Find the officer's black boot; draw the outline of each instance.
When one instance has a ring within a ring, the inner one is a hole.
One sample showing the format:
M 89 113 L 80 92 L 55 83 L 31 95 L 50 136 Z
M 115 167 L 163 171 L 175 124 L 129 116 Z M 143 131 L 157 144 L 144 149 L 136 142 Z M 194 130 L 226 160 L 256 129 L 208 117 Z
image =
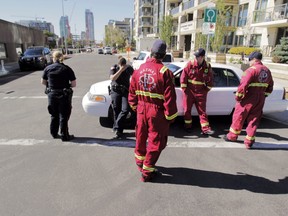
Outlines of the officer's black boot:
M 74 139 L 74 135 L 70 135 L 68 131 L 68 127 L 67 130 L 61 131 L 61 139 L 64 143 L 64 141 L 69 141 L 73 139 Z

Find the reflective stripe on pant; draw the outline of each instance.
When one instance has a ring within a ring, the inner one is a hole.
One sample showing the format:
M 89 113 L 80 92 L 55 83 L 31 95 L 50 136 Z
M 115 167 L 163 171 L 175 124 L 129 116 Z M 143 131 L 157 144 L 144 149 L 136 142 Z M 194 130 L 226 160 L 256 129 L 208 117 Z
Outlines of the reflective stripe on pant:
M 169 127 L 169 123 L 166 119 L 164 115 L 164 110 L 152 104 L 147 103 L 143 104 L 138 104 L 137 109 L 136 139 L 135 154 L 135 158 L 137 165 L 143 161 L 143 172 L 142 170 L 143 175 L 147 175 L 154 171 L 155 165 L 162 151 L 166 146 L 167 142 Z
M 247 124 L 246 131 L 247 135 L 244 141 L 245 143 L 249 144 L 253 144 L 255 141 L 255 137 L 256 131 L 260 123 L 261 118 L 263 112 L 262 111 L 264 104 L 265 100 L 258 100 L 257 104 L 255 101 L 245 100 L 246 101 L 238 102 L 236 103 L 231 126 L 228 135 L 227 134 L 228 139 L 235 140 L 237 139 L 239 134 L 240 134 L 244 124 L 247 119 Z

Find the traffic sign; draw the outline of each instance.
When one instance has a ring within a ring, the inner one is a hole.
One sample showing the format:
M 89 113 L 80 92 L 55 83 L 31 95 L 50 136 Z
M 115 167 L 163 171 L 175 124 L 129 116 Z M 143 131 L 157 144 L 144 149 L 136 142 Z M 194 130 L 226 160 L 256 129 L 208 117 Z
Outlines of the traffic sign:
M 215 33 L 216 23 L 206 22 L 204 22 L 202 26 L 202 34 L 206 35 L 209 34 L 213 34 Z
M 206 10 L 205 8 L 204 17 L 204 22 L 207 22 L 216 23 L 217 13 L 217 12 L 216 8 L 207 8 Z

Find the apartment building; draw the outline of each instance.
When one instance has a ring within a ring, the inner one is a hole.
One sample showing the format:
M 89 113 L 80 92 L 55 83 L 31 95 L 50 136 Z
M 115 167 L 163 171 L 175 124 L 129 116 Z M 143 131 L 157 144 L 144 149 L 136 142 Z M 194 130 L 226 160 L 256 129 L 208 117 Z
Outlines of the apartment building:
M 262 49 L 264 55 L 269 56 L 274 47 L 280 43 L 280 38 L 288 36 L 288 0 L 225 0 L 225 5 L 230 7 L 231 11 L 227 14 L 225 22 L 226 26 L 236 27 L 236 31 L 232 31 L 227 34 L 223 41 L 222 51 L 227 51 L 230 47 L 237 46 L 257 47 Z M 163 5 L 165 15 L 171 15 L 173 18 L 173 29 L 174 33 L 172 39 L 171 49 L 186 52 L 192 52 L 197 49 L 196 45 L 200 35 L 203 33 L 202 29 L 204 20 L 204 12 L 207 7 L 213 7 L 214 0 L 164 0 Z M 136 43 L 140 38 L 152 36 L 156 38 L 159 37 L 159 31 L 155 31 L 155 24 L 153 20 L 156 16 L 161 21 L 161 16 L 154 7 L 161 0 L 134 0 L 135 37 Z M 151 14 L 148 18 L 145 13 L 151 11 L 158 14 Z M 146 25 L 153 23 L 153 25 Z M 150 8 L 149 10 L 145 8 Z

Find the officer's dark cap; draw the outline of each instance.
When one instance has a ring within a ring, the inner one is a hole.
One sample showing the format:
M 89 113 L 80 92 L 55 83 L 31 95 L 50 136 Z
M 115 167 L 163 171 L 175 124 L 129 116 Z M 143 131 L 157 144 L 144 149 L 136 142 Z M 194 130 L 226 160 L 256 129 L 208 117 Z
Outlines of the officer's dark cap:
M 262 54 L 260 53 L 261 52 L 255 51 L 251 53 L 248 58 L 249 60 L 250 61 L 254 59 L 255 57 L 255 59 L 262 60 Z
M 165 41 L 158 39 L 154 42 L 154 43 L 151 50 L 152 53 L 166 54 L 166 50 L 167 46 L 165 42 Z
M 206 53 L 204 49 L 203 48 L 199 48 L 194 54 L 196 57 L 203 56 L 205 56 Z

